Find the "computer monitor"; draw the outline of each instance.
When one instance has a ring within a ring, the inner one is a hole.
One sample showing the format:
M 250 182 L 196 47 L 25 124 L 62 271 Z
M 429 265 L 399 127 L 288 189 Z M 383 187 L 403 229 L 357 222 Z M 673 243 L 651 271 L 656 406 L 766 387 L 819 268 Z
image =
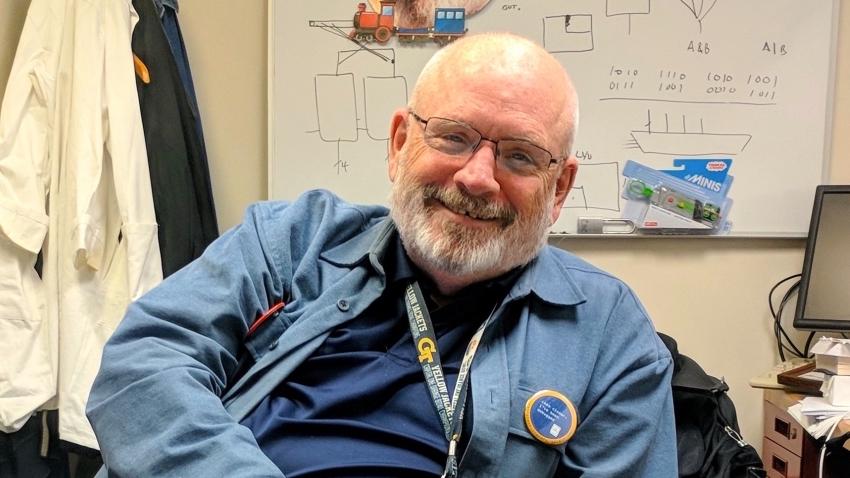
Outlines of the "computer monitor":
M 850 331 L 850 185 L 817 186 L 814 202 L 803 266 L 796 311 L 793 323 L 795 328 L 805 330 L 832 331 Z

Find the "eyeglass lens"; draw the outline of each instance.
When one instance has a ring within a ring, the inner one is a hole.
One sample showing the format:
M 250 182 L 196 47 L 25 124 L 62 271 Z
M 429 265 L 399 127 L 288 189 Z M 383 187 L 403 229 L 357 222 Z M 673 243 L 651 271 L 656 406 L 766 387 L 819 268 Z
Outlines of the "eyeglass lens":
M 475 151 L 482 139 L 486 139 L 477 131 L 464 123 L 437 117 L 432 117 L 425 122 L 425 141 L 427 145 L 447 155 L 462 157 L 466 158 Z M 511 172 L 519 174 L 530 174 L 548 169 L 553 159 L 549 152 L 531 143 L 521 140 L 503 139 L 496 142 L 497 163 Z

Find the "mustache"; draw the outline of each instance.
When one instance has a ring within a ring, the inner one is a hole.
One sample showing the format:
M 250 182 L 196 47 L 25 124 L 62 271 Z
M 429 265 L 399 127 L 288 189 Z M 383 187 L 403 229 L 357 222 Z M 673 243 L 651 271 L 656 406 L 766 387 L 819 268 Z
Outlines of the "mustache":
M 474 196 L 455 188 L 451 189 L 442 188 L 432 184 L 422 187 L 422 199 L 427 200 L 432 199 L 437 201 L 456 212 L 464 213 L 475 218 L 499 221 L 503 228 L 512 224 L 517 219 L 517 213 L 513 208 L 495 203 L 486 199 Z

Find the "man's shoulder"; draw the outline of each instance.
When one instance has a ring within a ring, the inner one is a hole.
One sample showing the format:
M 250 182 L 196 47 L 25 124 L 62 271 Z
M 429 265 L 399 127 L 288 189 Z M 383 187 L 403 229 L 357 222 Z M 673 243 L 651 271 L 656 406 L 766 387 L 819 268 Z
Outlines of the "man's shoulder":
M 271 221 L 287 216 L 305 216 L 308 220 L 316 222 L 325 219 L 337 218 L 343 219 L 349 216 L 361 216 L 364 220 L 381 219 L 387 215 L 389 210 L 384 206 L 355 204 L 347 201 L 330 191 L 322 189 L 313 189 L 303 193 L 293 200 L 274 200 L 262 201 L 251 204 L 247 209 L 246 218 L 256 219 L 264 222 Z
M 247 209 L 241 226 L 255 229 L 262 235 L 278 237 L 282 234 L 293 235 L 303 238 L 327 235 L 341 239 L 355 235 L 385 219 L 388 214 L 387 208 L 380 205 L 363 205 L 351 203 L 341 198 L 334 193 L 326 190 L 317 189 L 305 192 L 294 200 L 272 200 L 253 203 Z
M 548 244 L 541 252 L 541 259 L 550 263 L 550 267 L 546 267 L 549 273 L 561 274 L 570 280 L 582 290 L 587 286 L 598 287 L 604 287 L 619 290 L 631 290 L 621 279 L 566 250 Z
M 332 192 L 325 190 L 312 190 L 304 193 L 292 201 L 284 201 L 274 200 L 255 203 L 247 208 L 242 224 L 238 227 L 244 233 L 252 237 L 258 237 L 264 248 L 269 251 L 276 257 L 289 257 L 294 254 L 301 256 L 309 247 L 318 251 L 326 251 L 353 238 L 363 236 L 365 232 L 378 229 L 378 225 L 387 219 L 388 211 L 386 207 L 377 205 L 360 205 L 347 202 Z
M 541 271 L 535 281 L 543 291 L 556 287 L 562 291 L 567 287 L 571 296 L 580 298 L 580 309 L 595 316 L 623 315 L 642 322 L 649 322 L 649 317 L 632 288 L 621 279 L 610 273 L 605 271 L 570 252 L 553 246 L 546 246 L 541 253 Z
M 557 264 L 571 283 L 577 288 L 587 300 L 580 307 L 591 322 L 601 317 L 608 317 L 608 321 L 614 320 L 615 327 L 605 327 L 608 331 L 607 340 L 612 341 L 614 336 L 623 335 L 624 342 L 636 342 L 640 336 L 652 344 L 647 350 L 654 350 L 643 359 L 649 361 L 661 359 L 669 359 L 669 352 L 655 332 L 651 319 L 632 288 L 622 280 L 568 251 L 552 246 L 546 246 L 544 254 L 551 261 Z

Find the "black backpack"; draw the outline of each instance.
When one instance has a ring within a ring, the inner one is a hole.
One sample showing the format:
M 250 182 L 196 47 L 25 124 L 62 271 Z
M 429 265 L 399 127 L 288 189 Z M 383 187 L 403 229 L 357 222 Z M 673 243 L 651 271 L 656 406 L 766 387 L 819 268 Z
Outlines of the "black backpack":
M 766 474 L 757 451 L 742 439 L 733 402 L 726 393 L 730 389 L 724 381 L 709 375 L 692 359 L 679 353 L 675 340 L 663 334 L 658 333 L 674 358 L 674 372 L 672 380 L 672 390 L 675 414 L 679 468 L 679 476 L 691 478 L 764 478 Z

